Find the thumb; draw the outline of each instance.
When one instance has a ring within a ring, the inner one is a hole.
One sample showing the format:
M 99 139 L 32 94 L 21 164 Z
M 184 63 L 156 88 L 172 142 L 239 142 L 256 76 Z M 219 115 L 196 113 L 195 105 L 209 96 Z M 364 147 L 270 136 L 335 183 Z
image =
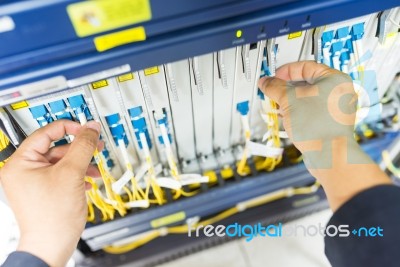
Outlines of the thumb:
M 96 149 L 99 141 L 99 136 L 101 127 L 99 123 L 94 121 L 90 121 L 82 127 L 72 142 L 70 147 L 65 155 L 56 165 L 66 167 L 72 172 L 76 173 L 80 177 L 84 177 L 91 160 Z
M 286 92 L 289 85 L 288 82 L 285 81 L 281 79 L 274 77 L 270 77 L 264 76 L 259 80 L 258 85 L 258 86 L 263 93 L 268 97 L 274 101 L 280 106 L 285 106 L 285 105 L 287 101 L 286 96 Z

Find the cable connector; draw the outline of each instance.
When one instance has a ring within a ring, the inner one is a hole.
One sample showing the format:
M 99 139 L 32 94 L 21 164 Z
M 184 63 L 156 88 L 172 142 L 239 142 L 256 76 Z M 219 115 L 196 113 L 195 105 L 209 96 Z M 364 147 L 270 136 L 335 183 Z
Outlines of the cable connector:
M 247 115 L 249 111 L 249 101 L 243 101 L 245 102 L 241 102 L 237 104 L 237 108 L 236 106 L 238 112 L 243 116 Z

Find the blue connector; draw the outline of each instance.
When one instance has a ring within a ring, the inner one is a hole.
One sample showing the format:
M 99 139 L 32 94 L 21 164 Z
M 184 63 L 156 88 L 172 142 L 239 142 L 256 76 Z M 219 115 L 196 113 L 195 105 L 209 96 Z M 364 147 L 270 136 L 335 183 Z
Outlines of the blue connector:
M 351 32 L 352 40 L 354 40 L 354 41 L 362 39 L 362 38 L 364 34 L 364 23 L 360 23 L 353 25 L 350 34 Z
M 140 139 L 140 133 L 142 133 L 145 135 L 149 149 L 153 148 L 152 147 L 152 144 L 147 126 L 145 118 L 143 116 L 143 110 L 141 106 L 137 106 L 139 107 L 135 107 L 128 110 L 133 128 L 135 133 L 136 139 L 138 143 L 139 148 L 142 149 L 143 147 L 142 143 Z
M 342 54 L 341 52 L 340 58 L 340 62 L 341 60 L 342 64 L 345 64 L 343 63 L 350 60 L 350 57 L 348 52 L 347 52 L 343 52 Z
M 116 124 L 119 124 L 120 120 L 120 117 L 118 113 L 114 113 L 116 114 L 109 115 L 105 117 L 106 121 L 109 126 Z
M 354 53 L 353 44 L 351 40 L 352 39 L 348 39 L 348 41 L 347 39 L 344 46 L 344 50 L 345 48 L 349 54 L 353 54 Z
M 335 37 L 335 39 L 340 39 L 347 38 L 347 37 L 349 34 L 349 27 L 346 26 L 346 27 L 339 28 L 336 32 Z
M 164 141 L 162 137 L 163 136 L 160 136 L 158 137 L 160 144 L 164 145 Z M 171 134 L 168 134 L 168 138 L 170 143 L 172 143 L 172 138 Z
M 51 109 L 51 112 L 55 115 L 57 119 L 64 119 L 73 120 L 73 119 L 70 113 L 66 111 L 67 106 L 63 100 L 56 100 L 58 101 L 50 102 L 49 105 Z
M 343 48 L 343 46 L 342 42 L 335 42 L 337 43 L 333 43 L 330 49 L 330 50 L 332 57 L 340 55 L 341 52 Z
M 172 143 L 172 137 L 169 132 L 168 122 L 168 118 L 166 113 L 164 109 L 163 116 L 163 118 L 157 120 L 157 124 L 160 125 L 164 124 L 168 132 L 168 138 L 170 143 Z M 158 137 L 158 139 L 160 143 L 160 144 L 164 145 L 164 141 L 161 134 Z
M 122 124 L 121 122 L 120 124 L 120 117 L 118 113 L 110 115 L 109 115 L 105 117 L 106 120 L 116 145 L 118 146 L 118 142 L 119 140 L 123 140 L 126 147 L 129 143 L 129 142 L 124 128 Z
M 107 167 L 112 168 L 115 166 L 113 160 L 109 159 L 108 159 L 106 163 L 107 165 Z
M 37 106 L 29 108 L 30 111 L 34 119 L 36 119 L 36 120 L 40 126 L 41 127 L 49 123 L 53 122 L 53 118 L 51 117 L 50 113 L 47 108 L 43 105 L 38 105 L 40 106 Z
M 258 97 L 262 100 L 265 100 L 265 96 L 263 92 L 259 89 L 258 89 L 257 93 Z
M 85 100 L 84 99 L 82 95 L 77 95 L 68 98 L 68 101 L 71 107 L 74 111 L 76 115 L 81 114 L 79 113 L 84 113 L 87 120 L 93 120 L 93 116 L 91 115 L 90 110 L 89 110 Z
M 332 30 L 333 31 L 328 31 L 323 33 L 321 38 L 322 44 L 323 49 L 326 45 L 327 43 L 331 43 L 333 39 L 334 35 L 334 31 Z
M 237 106 L 237 110 L 240 114 L 244 116 L 245 115 L 247 115 L 249 111 L 249 101 L 243 101 L 245 102 L 238 103 Z
M 133 118 L 141 116 L 143 114 L 143 110 L 141 106 L 137 106 L 139 107 L 135 107 L 128 110 L 128 112 L 131 118 Z

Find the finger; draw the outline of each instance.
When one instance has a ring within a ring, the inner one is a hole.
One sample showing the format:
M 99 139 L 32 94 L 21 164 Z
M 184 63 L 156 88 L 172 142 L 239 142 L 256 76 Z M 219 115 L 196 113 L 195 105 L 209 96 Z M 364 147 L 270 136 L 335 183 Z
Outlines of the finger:
M 72 172 L 74 172 L 75 176 L 80 178 L 84 177 L 94 153 L 97 146 L 99 140 L 100 128 L 100 124 L 94 121 L 90 121 L 82 127 L 78 134 L 75 137 L 74 141 L 72 142 L 68 151 L 62 159 L 54 166 L 57 168 L 67 168 Z
M 51 163 L 54 164 L 56 163 L 66 154 L 70 147 L 70 144 L 67 144 L 63 145 L 50 148 L 48 152 L 44 155 L 47 160 Z M 104 141 L 102 141 L 100 140 L 97 145 L 97 149 L 98 151 L 102 151 L 104 147 Z
M 85 191 L 87 191 L 91 189 L 92 189 L 92 185 L 90 183 L 86 182 L 85 183 Z
M 282 66 L 276 70 L 276 77 L 286 81 L 305 81 L 310 84 L 314 84 L 316 80 L 322 77 L 327 75 L 340 73 L 342 73 L 338 71 L 329 67 L 324 64 L 320 64 L 313 61 L 302 61 L 298 62 L 290 63 Z
M 97 167 L 93 165 L 89 165 L 86 172 L 86 175 L 92 177 L 92 178 L 96 178 L 101 176 L 100 172 Z
M 51 143 L 58 140 L 62 139 L 66 134 L 76 135 L 82 127 L 79 123 L 68 120 L 57 120 L 37 130 L 26 139 L 21 145 L 19 150 L 28 153 L 32 152 L 37 153 L 42 155 L 49 151 Z
M 268 97 L 274 101 L 280 106 L 285 106 L 286 100 L 286 91 L 288 86 L 290 86 L 287 82 L 278 78 L 274 77 L 269 77 L 265 76 L 259 80 L 258 85 L 258 86 L 263 93 Z

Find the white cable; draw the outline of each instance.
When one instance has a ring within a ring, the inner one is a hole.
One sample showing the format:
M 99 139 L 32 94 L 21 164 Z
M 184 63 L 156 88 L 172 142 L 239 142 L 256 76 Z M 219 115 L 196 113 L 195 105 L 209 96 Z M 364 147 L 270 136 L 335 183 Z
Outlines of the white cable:
M 389 18 L 389 21 L 395 25 L 396 27 L 400 28 L 400 24 L 399 24 L 396 22 L 395 22 L 393 18 Z

